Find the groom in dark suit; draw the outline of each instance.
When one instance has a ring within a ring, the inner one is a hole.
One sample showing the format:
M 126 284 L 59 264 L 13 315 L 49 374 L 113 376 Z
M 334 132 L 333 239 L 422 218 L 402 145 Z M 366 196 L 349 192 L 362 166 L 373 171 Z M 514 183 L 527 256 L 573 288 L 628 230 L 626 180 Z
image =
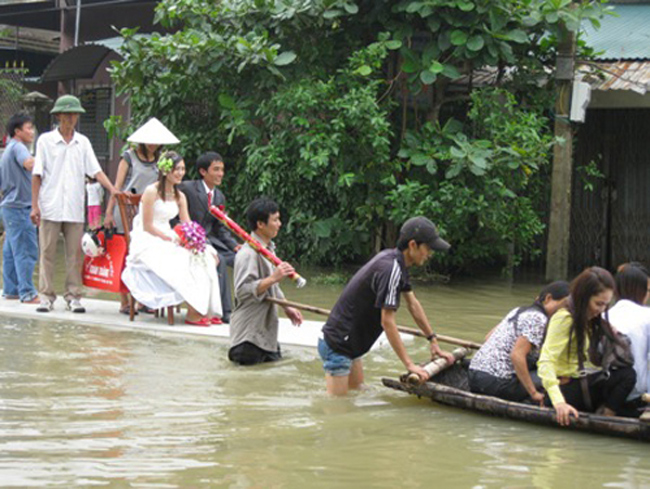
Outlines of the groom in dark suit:
M 196 221 L 204 227 L 208 241 L 217 250 L 219 257 L 219 263 L 217 270 L 219 278 L 224 322 L 229 322 L 232 309 L 232 302 L 227 272 L 227 266 L 233 267 L 236 253 L 241 247 L 227 228 L 208 211 L 208 205 L 225 206 L 225 196 L 217 187 L 221 185 L 225 170 L 223 159 L 217 152 L 207 152 L 199 157 L 196 164 L 201 180 L 184 181 L 178 188 L 186 195 L 191 220 Z

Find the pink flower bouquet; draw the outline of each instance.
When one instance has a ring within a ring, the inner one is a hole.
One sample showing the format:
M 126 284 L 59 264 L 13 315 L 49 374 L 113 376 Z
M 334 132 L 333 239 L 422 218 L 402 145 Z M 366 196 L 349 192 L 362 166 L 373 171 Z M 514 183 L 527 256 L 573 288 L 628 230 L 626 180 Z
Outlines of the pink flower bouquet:
M 194 221 L 177 224 L 174 228 L 174 230 L 180 239 L 179 245 L 196 254 L 200 254 L 204 252 L 206 247 L 206 234 L 204 229 L 201 225 Z

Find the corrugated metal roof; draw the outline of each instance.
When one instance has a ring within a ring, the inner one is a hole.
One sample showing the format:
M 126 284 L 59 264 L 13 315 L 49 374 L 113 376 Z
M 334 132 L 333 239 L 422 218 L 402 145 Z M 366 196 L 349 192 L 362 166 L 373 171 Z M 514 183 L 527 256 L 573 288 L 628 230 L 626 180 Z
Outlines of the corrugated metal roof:
M 650 4 L 623 5 L 611 5 L 618 16 L 607 15 L 601 21 L 600 29 L 594 29 L 590 23 L 585 23 L 581 37 L 597 52 L 602 52 L 595 59 L 604 60 L 622 59 L 626 60 L 637 59 L 650 59 Z
M 630 90 L 643 95 L 650 89 L 650 61 L 620 61 L 608 63 L 604 62 L 583 64 L 579 66 L 578 72 L 582 77 L 582 79 L 590 84 L 593 90 L 605 91 L 614 90 Z

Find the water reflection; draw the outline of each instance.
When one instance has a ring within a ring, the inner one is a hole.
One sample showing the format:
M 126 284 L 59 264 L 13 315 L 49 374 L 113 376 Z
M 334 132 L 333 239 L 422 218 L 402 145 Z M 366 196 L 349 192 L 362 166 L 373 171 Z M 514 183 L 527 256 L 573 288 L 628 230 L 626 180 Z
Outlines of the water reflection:
M 287 358 L 278 364 L 249 368 L 235 367 L 226 360 L 226 346 L 203 340 L 136 334 L 99 328 L 6 319 L 0 325 L 0 487 L 42 487 L 187 488 L 210 487 L 243 488 L 380 488 L 413 487 L 537 488 L 650 487 L 650 465 L 645 444 L 563 431 L 477 415 L 441 406 L 381 387 L 380 377 L 397 375 L 403 370 L 391 350 L 372 353 L 364 360 L 369 389 L 342 400 L 325 397 L 323 372 L 315 351 L 287 349 Z M 538 283 L 509 287 L 501 280 L 416 288 L 418 295 L 440 332 L 478 341 L 509 309 L 529 301 L 537 293 Z M 340 289 L 329 287 L 286 290 L 291 299 L 331 308 Z M 427 357 L 427 344 L 415 341 L 407 347 L 417 357 Z M 407 315 L 400 314 L 400 323 L 409 324 Z

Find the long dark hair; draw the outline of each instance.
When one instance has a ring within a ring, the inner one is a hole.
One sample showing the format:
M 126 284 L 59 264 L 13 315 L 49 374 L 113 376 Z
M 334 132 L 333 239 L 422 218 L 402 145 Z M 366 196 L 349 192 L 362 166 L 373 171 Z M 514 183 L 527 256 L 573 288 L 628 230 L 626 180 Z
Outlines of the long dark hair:
M 137 146 L 137 152 L 138 152 L 144 156 L 148 163 L 149 153 L 148 149 L 146 145 L 147 144 L 141 143 L 140 142 Z M 160 157 L 162 150 L 162 145 L 158 145 L 153 155 L 153 162 L 157 162 Z
M 158 162 L 159 161 L 165 158 L 171 159 L 173 165 L 169 172 L 163 172 L 159 167 L 158 184 L 158 194 L 162 201 L 165 201 L 165 180 L 167 175 L 175 170 L 177 166 L 183 159 L 179 154 L 173 151 L 166 151 L 160 155 Z M 180 195 L 180 191 L 178 190 L 177 185 L 173 185 L 174 193 L 174 198 L 178 201 Z
M 634 302 L 642 306 L 648 291 L 648 271 L 643 265 L 637 262 L 632 262 L 623 264 L 618 268 L 616 276 L 616 294 L 618 299 L 626 299 Z
M 571 294 L 568 308 L 573 320 L 569 333 L 568 355 L 570 356 L 572 339 L 575 334 L 578 358 L 584 362 L 584 355 L 586 339 L 588 334 L 592 346 L 596 346 L 603 333 L 603 329 L 607 329 L 607 332 L 611 332 L 611 327 L 606 319 L 602 318 L 600 314 L 590 319 L 588 318 L 590 301 L 592 297 L 601 293 L 606 290 L 615 291 L 615 283 L 611 274 L 605 269 L 598 267 L 591 267 L 586 269 L 571 282 L 570 288 Z

